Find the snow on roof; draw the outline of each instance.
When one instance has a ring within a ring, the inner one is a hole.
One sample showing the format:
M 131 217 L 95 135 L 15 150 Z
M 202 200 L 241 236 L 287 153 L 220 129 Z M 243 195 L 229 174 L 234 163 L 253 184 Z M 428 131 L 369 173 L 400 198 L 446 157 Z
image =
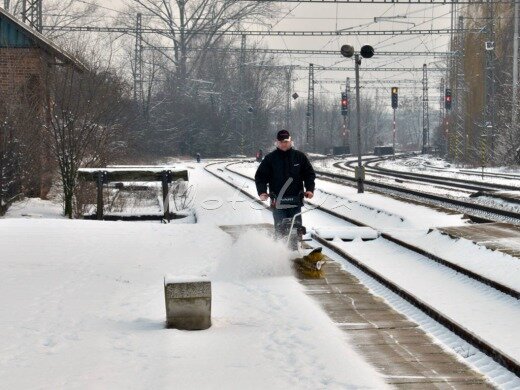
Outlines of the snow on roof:
M 164 285 L 182 283 L 191 283 L 210 282 L 210 280 L 207 276 L 185 275 L 174 275 L 168 274 L 164 276 Z
M 30 26 L 24 23 L 4 9 L 5 8 L 0 7 L 0 16 L 19 27 L 33 42 L 37 46 L 64 62 L 72 65 L 82 71 L 87 70 L 87 67 L 71 54 L 59 47 L 46 37 Z
M 115 167 L 107 168 L 109 167 L 97 168 L 81 168 L 77 170 L 80 172 L 91 173 L 95 173 L 100 171 L 109 173 L 114 172 L 129 172 L 127 171 L 136 172 L 146 172 L 159 173 L 165 171 L 180 172 L 187 171 L 186 167 L 180 166 L 144 166 L 142 167 L 134 166 L 132 167 Z

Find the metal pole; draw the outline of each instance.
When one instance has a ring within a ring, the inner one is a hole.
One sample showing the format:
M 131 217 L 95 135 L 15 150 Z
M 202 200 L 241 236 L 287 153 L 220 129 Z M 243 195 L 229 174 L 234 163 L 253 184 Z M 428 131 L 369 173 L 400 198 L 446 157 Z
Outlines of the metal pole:
M 347 129 L 347 143 L 349 147 L 349 153 L 351 152 L 350 149 L 351 145 L 352 145 L 350 137 L 351 125 L 351 102 L 350 77 L 347 77 L 346 82 L 346 91 L 348 99 L 349 104 L 348 108 L 348 112 L 346 125 Z
M 236 133 L 240 138 L 240 150 L 243 155 L 244 153 L 244 133 L 242 116 L 243 104 L 244 75 L 245 58 L 246 40 L 246 35 L 241 35 L 241 46 L 239 64 L 239 73 L 238 88 L 236 110 L 236 118 L 235 129 Z
M 28 24 L 39 32 L 41 33 L 43 25 L 42 16 L 42 0 L 23 0 L 22 5 L 22 21 Z
M 36 13 L 37 23 L 36 28 L 38 32 L 42 33 L 43 31 L 43 17 L 42 0 L 40 0 L 36 2 Z
M 30 23 L 27 11 L 28 11 L 28 6 L 27 1 L 29 0 L 23 0 L 22 5 L 22 21 L 25 23 L 30 24 Z
M 439 113 L 439 117 L 438 128 L 440 132 L 440 138 L 439 142 L 442 142 L 444 134 L 444 115 L 445 110 L 444 109 L 445 89 L 444 82 L 444 78 L 441 78 L 439 89 L 440 95 L 439 104 L 440 102 Z
M 374 106 L 375 110 L 375 131 L 373 139 L 375 139 L 375 141 L 376 145 L 380 144 L 379 123 L 379 114 L 378 116 L 379 108 L 379 88 L 377 88 L 376 91 L 375 102 Z
M 142 75 L 143 69 L 143 59 L 142 55 L 143 51 L 142 38 L 142 17 L 141 13 L 137 13 L 136 18 L 136 26 L 135 33 L 136 37 L 134 57 L 134 64 L 135 68 L 134 75 L 134 101 L 140 105 L 143 103 L 144 92 L 143 89 L 143 79 Z
M 518 37 L 519 23 L 518 17 L 519 9 L 519 5 L 518 1 L 515 1 L 513 19 L 514 17 L 514 27 L 513 50 L 513 71 L 512 94 L 512 130 L 516 133 L 517 118 L 518 112 L 517 99 L 518 77 L 518 57 L 519 41 L 518 43 L 519 35 Z
M 345 95 L 347 99 L 348 104 L 347 105 L 347 111 L 346 115 L 343 115 L 343 127 L 342 129 L 343 147 L 347 147 L 347 118 L 349 115 L 350 106 L 349 85 L 349 78 L 346 79 L 345 90 Z
M 428 100 L 428 90 L 427 69 L 427 65 L 423 63 L 423 123 L 423 127 L 422 150 L 422 154 L 427 153 L 429 148 L 429 123 Z
M 449 156 L 450 145 L 449 140 L 450 136 L 449 129 L 449 119 L 447 114 L 445 114 L 445 127 L 446 151 L 446 155 Z
M 359 54 L 355 54 L 355 64 L 356 98 L 356 106 L 357 128 L 357 138 L 358 160 L 357 179 L 358 189 L 358 193 L 364 193 L 364 182 L 363 184 L 364 176 L 364 172 L 361 161 L 361 137 L 360 114 L 360 99 L 359 76 L 359 66 L 361 61 L 359 57 Z
M 396 132 L 396 110 L 394 107 L 393 112 L 393 133 L 392 137 L 393 139 L 392 143 L 393 147 L 393 154 L 395 158 L 395 150 Z
M 307 146 L 313 151 L 315 151 L 315 132 L 314 128 L 315 124 L 314 114 L 315 116 L 314 99 L 314 66 L 311 62 L 309 65 L 308 91 L 307 106 L 307 120 L 306 125 L 307 135 Z
M 487 9 L 487 15 L 488 20 L 487 25 L 487 36 L 488 40 L 486 43 L 486 88 L 485 111 L 485 124 L 483 131 L 487 135 L 486 139 L 490 137 L 490 159 L 492 163 L 495 158 L 495 144 L 496 140 L 495 123 L 495 109 L 494 105 L 495 85 L 495 56 L 494 47 L 495 43 L 494 24 L 494 6 L 493 2 L 489 2 Z
M 458 25 L 458 31 L 455 44 L 457 55 L 455 65 L 455 82 L 454 97 L 452 97 L 452 118 L 454 118 L 451 125 L 452 129 L 451 134 L 450 145 L 454 159 L 459 162 L 464 160 L 466 146 L 466 103 L 464 99 L 466 90 L 465 85 L 465 78 L 463 62 L 464 54 L 464 39 L 462 31 L 464 24 L 464 19 L 460 15 Z
M 314 78 L 314 70 L 312 66 L 311 71 L 312 69 L 311 73 L 312 97 L 312 118 L 311 116 L 312 122 L 312 151 L 316 153 L 316 141 L 315 120 L 315 109 Z
M 286 70 L 286 92 L 285 123 L 285 129 L 289 130 L 290 125 L 291 113 L 291 70 L 289 66 Z

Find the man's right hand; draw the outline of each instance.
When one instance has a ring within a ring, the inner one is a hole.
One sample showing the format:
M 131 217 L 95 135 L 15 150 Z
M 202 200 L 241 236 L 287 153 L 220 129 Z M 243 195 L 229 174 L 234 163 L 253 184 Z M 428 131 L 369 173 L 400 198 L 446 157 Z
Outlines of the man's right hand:
M 263 193 L 259 195 L 260 199 L 263 201 L 264 201 L 268 200 L 269 196 L 267 193 Z

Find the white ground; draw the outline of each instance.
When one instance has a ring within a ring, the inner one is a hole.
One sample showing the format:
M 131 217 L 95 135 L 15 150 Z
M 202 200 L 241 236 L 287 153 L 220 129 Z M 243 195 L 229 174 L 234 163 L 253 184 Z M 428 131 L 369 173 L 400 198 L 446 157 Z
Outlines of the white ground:
M 81 221 L 71 221 L 60 218 L 61 207 L 38 201 L 15 204 L 6 218 L 0 220 L 0 272 L 2 279 L 0 286 L 0 376 L 3 388 L 87 389 L 142 388 L 204 389 L 209 388 L 307 389 L 384 388 L 383 379 L 357 355 L 343 334 L 310 298 L 292 275 L 285 248 L 256 231 L 245 231 L 236 244 L 217 225 L 271 222 L 271 216 L 251 203 L 238 201 L 234 190 L 212 177 L 199 166 L 190 172 L 190 180 L 196 187 L 197 224 L 175 224 Z M 189 332 L 164 328 L 163 275 L 206 275 L 213 281 L 213 327 L 205 331 Z
M 4 337 L 0 341 L 0 377 L 4 388 L 263 388 L 384 388 L 384 379 L 359 357 L 342 334 L 292 276 L 285 248 L 258 232 L 245 230 L 236 243 L 217 226 L 272 222 L 271 214 L 198 167 L 190 167 L 190 180 L 194 187 L 198 224 L 175 224 L 80 221 L 69 221 L 60 216 L 62 206 L 33 199 L 13 205 L 5 219 L 0 219 L 0 272 L 3 277 L 0 286 L 1 329 Z M 518 259 L 482 248 L 465 240 L 455 241 L 436 232 L 428 232 L 430 227 L 466 224 L 460 215 L 449 215 L 427 208 L 369 193 L 360 195 L 352 188 L 319 180 L 314 202 L 409 241 L 463 266 L 514 287 L 520 285 L 520 268 Z M 453 316 L 465 321 L 475 314 L 470 308 L 471 299 L 454 300 L 442 298 L 441 292 L 447 288 L 442 275 L 434 276 L 435 266 L 428 270 L 405 253 L 397 253 L 381 239 L 365 242 L 358 239 L 341 246 L 411 287 L 431 290 L 423 299 L 442 305 L 449 301 Z M 207 275 L 213 282 L 213 326 L 207 331 L 190 332 L 164 329 L 163 278 L 166 274 L 175 277 Z M 518 311 L 508 309 L 509 299 L 484 293 L 479 299 L 482 321 L 473 327 L 474 331 L 492 338 L 516 357 L 519 352 L 515 338 Z M 317 211 L 311 211 L 303 216 L 307 227 L 345 235 L 346 222 Z M 518 382 L 477 353 L 466 357 L 463 346 L 461 357 L 481 369 L 506 388 L 514 388 Z M 256 190 L 252 182 L 228 171 L 217 171 L 218 166 L 211 169 L 254 195 Z M 431 325 L 424 326 L 457 352 L 461 341 L 450 341 L 450 333 Z M 449 277 L 454 296 L 473 285 Z M 498 321 L 488 313 L 498 307 L 516 322 Z M 431 274 L 431 287 L 413 285 L 417 274 Z M 252 176 L 257 167 L 253 164 L 235 164 L 232 168 Z M 476 298 L 480 289 L 467 293 Z M 403 309 L 411 318 L 413 310 Z M 409 262 L 397 267 L 397 261 Z

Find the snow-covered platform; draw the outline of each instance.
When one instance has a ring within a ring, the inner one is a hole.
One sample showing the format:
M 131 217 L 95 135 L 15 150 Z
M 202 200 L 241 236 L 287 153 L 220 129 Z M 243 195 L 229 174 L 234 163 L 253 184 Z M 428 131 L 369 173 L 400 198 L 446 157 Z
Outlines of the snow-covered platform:
M 444 350 L 415 323 L 394 309 L 382 299 L 377 297 L 354 276 L 343 270 L 339 264 L 333 261 L 327 261 L 323 267 L 324 279 L 308 279 L 299 275 L 300 283 L 306 287 L 306 293 L 318 301 L 329 316 L 343 332 L 347 334 L 350 341 L 361 355 L 380 372 L 387 384 L 400 388 L 457 388 L 486 389 L 493 388 L 485 378 L 458 360 L 456 356 Z
M 453 238 L 463 238 L 490 249 L 499 251 L 515 257 L 520 258 L 520 227 L 514 225 L 503 223 L 485 223 L 451 227 L 441 227 L 437 229 Z

